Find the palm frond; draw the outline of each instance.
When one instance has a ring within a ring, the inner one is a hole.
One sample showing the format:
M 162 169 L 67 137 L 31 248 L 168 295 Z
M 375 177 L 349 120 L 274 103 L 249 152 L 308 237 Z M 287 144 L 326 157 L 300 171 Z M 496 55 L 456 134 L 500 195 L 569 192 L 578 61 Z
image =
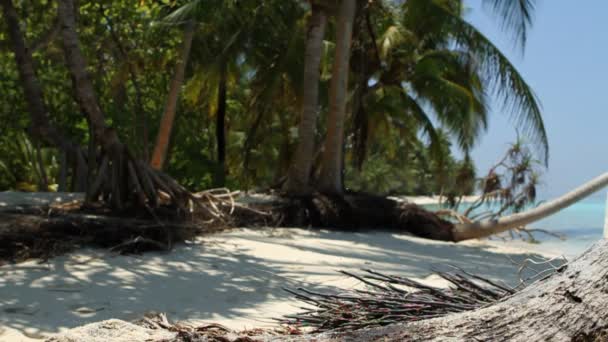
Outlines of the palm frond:
M 531 138 L 546 165 L 549 157 L 549 146 L 547 134 L 542 117 L 540 104 L 538 98 L 516 68 L 502 52 L 484 35 L 472 25 L 461 17 L 453 14 L 438 2 L 434 0 L 427 2 L 436 15 L 443 15 L 447 24 L 451 27 L 450 31 L 458 46 L 475 56 L 482 79 L 486 85 L 486 88 L 502 102 L 502 109 L 510 114 L 514 120 L 517 127 L 522 128 L 524 133 Z
M 471 65 L 472 59 L 469 54 L 456 50 L 441 50 L 425 52 L 416 63 L 410 81 L 411 86 L 417 94 L 419 99 L 433 109 L 439 122 L 446 126 L 456 138 L 462 150 L 469 150 L 483 131 L 487 130 L 487 118 L 486 99 L 484 91 L 475 68 Z
M 430 117 L 420 104 L 403 89 L 400 92 L 400 97 L 406 112 L 414 117 L 421 127 L 422 130 L 429 140 L 429 149 L 432 157 L 440 162 L 443 158 L 443 154 L 441 148 L 442 140 Z
M 491 9 L 498 19 L 502 27 L 506 31 L 510 31 L 515 42 L 520 44 L 522 51 L 527 40 L 527 34 L 533 22 L 533 15 L 536 5 L 536 0 L 483 0 L 483 5 Z

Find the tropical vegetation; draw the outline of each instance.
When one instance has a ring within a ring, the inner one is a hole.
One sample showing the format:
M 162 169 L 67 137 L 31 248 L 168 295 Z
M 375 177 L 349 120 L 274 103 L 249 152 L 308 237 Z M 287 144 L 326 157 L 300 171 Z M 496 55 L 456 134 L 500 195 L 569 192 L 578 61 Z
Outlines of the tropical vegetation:
M 8 143 L 0 146 L 0 189 L 86 191 L 90 198 L 120 199 L 114 204 L 126 205 L 129 189 L 141 188 L 140 202 L 153 201 L 155 190 L 169 190 L 170 177 L 191 191 L 221 186 L 243 189 L 280 188 L 292 195 L 306 195 L 316 190 L 339 195 L 346 190 L 388 194 L 464 194 L 474 192 L 475 168 L 468 154 L 488 127 L 491 99 L 497 99 L 505 106 L 494 109 L 512 114 L 516 124 L 534 144 L 536 153 L 545 162 L 548 157 L 548 142 L 537 97 L 514 66 L 491 41 L 466 20 L 467 3 L 461 0 L 352 1 L 156 0 L 98 2 L 65 0 L 51 1 L 2 0 L 2 19 L 0 23 L 0 87 L 4 95 L 0 100 L 0 134 Z M 532 19 L 535 1 L 484 0 L 486 5 L 522 50 Z

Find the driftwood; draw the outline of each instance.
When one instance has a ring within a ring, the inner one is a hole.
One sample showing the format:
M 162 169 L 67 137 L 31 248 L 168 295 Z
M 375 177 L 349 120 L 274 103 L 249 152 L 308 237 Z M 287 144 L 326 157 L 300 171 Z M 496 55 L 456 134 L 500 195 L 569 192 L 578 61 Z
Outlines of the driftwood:
M 31 258 L 46 259 L 86 246 L 106 248 L 119 253 L 139 253 L 147 251 L 164 251 L 171 250 L 175 244 L 194 239 L 198 236 L 211 233 L 234 226 L 239 222 L 264 222 L 270 215 L 262 211 L 248 208 L 235 202 L 231 193 L 225 189 L 216 189 L 191 195 L 192 210 L 186 213 L 176 213 L 174 206 L 159 206 L 153 211 L 129 211 L 117 212 L 100 205 L 94 207 L 77 202 L 49 206 L 9 207 L 0 209 L 0 265 L 9 262 L 20 262 Z
M 170 250 L 174 243 L 190 239 L 205 233 L 216 231 L 219 227 L 197 225 L 193 222 L 174 222 L 170 220 L 131 219 L 124 217 L 116 217 L 78 212 L 52 212 L 42 215 L 38 213 L 30 212 L 26 213 L 2 212 L 0 216 L 0 265 L 7 262 L 18 262 L 33 258 L 45 259 L 65 253 L 80 247 L 89 246 L 107 248 L 115 252 L 124 253 L 136 253 L 151 250 Z

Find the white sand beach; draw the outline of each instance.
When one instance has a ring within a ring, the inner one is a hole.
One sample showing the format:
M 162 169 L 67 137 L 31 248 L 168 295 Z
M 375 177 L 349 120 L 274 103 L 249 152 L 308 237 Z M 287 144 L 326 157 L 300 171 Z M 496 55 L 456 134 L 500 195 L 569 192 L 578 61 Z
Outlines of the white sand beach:
M 164 312 L 173 320 L 190 320 L 198 322 L 217 322 L 234 329 L 273 326 L 275 317 L 299 311 L 299 305 L 282 287 L 306 287 L 331 291 L 362 286 L 359 282 L 339 274 L 338 270 L 357 272 L 363 268 L 410 277 L 438 286 L 446 286 L 440 278 L 431 274 L 434 268 L 445 269 L 445 264 L 452 264 L 493 279 L 513 284 L 518 283 L 517 264 L 527 258 L 541 259 L 535 246 L 494 241 L 473 241 L 459 244 L 433 241 L 389 233 L 353 233 L 318 230 L 276 228 L 256 229 L 243 228 L 207 236 L 177 247 L 171 253 L 149 253 L 137 256 L 119 256 L 103 250 L 85 249 L 41 263 L 34 261 L 0 267 L 0 341 L 35 341 L 74 327 L 111 318 L 134 320 L 149 312 Z M 545 257 L 552 256 L 550 251 L 542 251 Z

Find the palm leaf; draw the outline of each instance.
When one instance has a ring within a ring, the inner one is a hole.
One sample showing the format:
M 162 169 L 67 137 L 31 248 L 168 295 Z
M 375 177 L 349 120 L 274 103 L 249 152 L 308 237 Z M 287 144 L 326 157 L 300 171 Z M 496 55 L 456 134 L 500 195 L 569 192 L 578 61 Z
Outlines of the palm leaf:
M 434 11 L 436 15 L 444 16 L 446 24 L 451 27 L 450 31 L 458 46 L 474 55 L 486 87 L 502 102 L 502 109 L 510 114 L 517 126 L 522 128 L 525 134 L 529 136 L 546 164 L 549 157 L 549 147 L 547 134 L 542 117 L 540 104 L 538 98 L 519 72 L 502 52 L 484 35 L 472 25 L 459 16 L 454 14 L 443 6 L 437 0 L 427 2 L 430 10 Z
M 511 31 L 514 41 L 520 43 L 522 51 L 527 40 L 527 34 L 532 24 L 533 19 L 532 15 L 536 6 L 536 0 L 483 0 L 483 5 L 490 8 L 492 12 L 496 15 L 503 29 L 507 31 Z

